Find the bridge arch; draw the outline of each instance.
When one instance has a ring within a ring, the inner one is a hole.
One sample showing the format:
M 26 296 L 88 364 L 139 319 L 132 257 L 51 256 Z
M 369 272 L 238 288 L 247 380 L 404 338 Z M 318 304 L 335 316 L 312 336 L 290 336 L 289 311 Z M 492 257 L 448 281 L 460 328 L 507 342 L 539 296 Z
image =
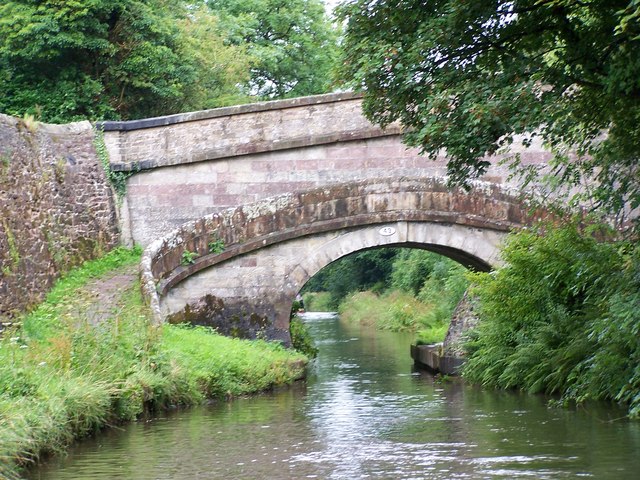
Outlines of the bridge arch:
M 142 268 L 143 286 L 157 321 L 190 322 L 215 326 L 223 333 L 251 338 L 257 335 L 289 342 L 289 310 L 294 296 L 312 275 L 333 261 L 354 251 L 383 246 L 416 246 L 438 252 L 473 268 L 486 270 L 499 263 L 498 247 L 506 232 L 530 222 L 530 208 L 523 199 L 498 185 L 479 183 L 469 192 L 448 188 L 444 178 L 388 178 L 339 184 L 280 196 L 211 215 L 186 224 L 148 247 L 143 255 Z M 210 245 L 221 239 L 226 248 L 222 253 L 210 252 Z
M 143 255 L 142 270 L 143 285 L 157 321 L 190 322 L 215 326 L 223 333 L 250 338 L 259 335 L 289 343 L 289 313 L 292 300 L 309 278 L 326 265 L 350 253 L 379 246 L 413 246 L 438 252 L 473 268 L 486 270 L 499 263 L 498 247 L 505 234 L 529 222 L 529 206 L 520 196 L 493 184 L 479 183 L 469 192 L 449 188 L 443 178 L 387 178 L 339 184 L 280 196 L 211 215 L 186 224 L 148 247 Z M 222 253 L 209 252 L 209 245 L 218 240 L 224 241 L 225 249 Z M 191 258 L 192 262 L 185 265 L 184 258 Z

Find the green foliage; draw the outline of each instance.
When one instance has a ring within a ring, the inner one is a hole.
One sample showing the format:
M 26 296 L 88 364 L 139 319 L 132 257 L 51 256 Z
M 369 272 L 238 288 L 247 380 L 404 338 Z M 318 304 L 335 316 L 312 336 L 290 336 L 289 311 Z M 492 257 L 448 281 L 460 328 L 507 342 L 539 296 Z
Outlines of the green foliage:
M 181 264 L 185 266 L 187 265 L 194 264 L 196 259 L 199 257 L 198 253 L 192 251 L 186 250 L 182 252 L 181 260 Z
M 476 274 L 474 290 L 480 301 L 480 323 L 467 346 L 469 357 L 463 374 L 472 381 L 502 388 L 520 388 L 532 392 L 559 393 L 564 401 L 582 402 L 591 399 L 608 399 L 628 404 L 630 416 L 640 417 L 640 252 L 635 244 L 600 241 L 606 234 L 606 227 L 594 227 L 582 232 L 573 224 L 558 227 L 548 226 L 540 230 L 520 232 L 511 236 L 503 252 L 506 266 L 491 274 Z
M 425 339 L 426 337 L 443 339 L 452 314 L 468 285 L 465 275 L 466 269 L 457 263 L 441 255 L 418 249 L 400 249 L 393 260 L 389 288 L 383 298 L 391 302 L 390 318 L 385 321 L 387 325 L 394 325 L 394 329 L 420 330 L 417 337 Z M 417 298 L 400 302 L 388 293 L 395 289 Z
M 225 249 L 225 245 L 223 240 L 219 238 L 216 238 L 216 239 L 208 243 L 208 249 L 209 253 L 216 254 L 222 253 Z
M 305 323 L 298 317 L 294 315 L 291 319 L 290 324 L 290 331 L 293 348 L 304 355 L 309 358 L 315 358 L 318 354 L 318 349 L 314 344 L 309 332 L 309 330 Z
M 392 279 L 392 285 L 396 288 L 416 295 L 420 292 L 425 282 L 433 271 L 436 263 L 440 260 L 444 261 L 444 257 L 423 250 L 411 249 L 404 249 L 395 259 L 393 264 Z
M 324 5 L 321 0 L 207 0 L 207 4 L 215 14 L 220 16 L 221 22 L 227 33 L 227 39 L 232 45 L 245 46 L 252 58 L 251 77 L 248 83 L 248 91 L 263 98 L 281 98 L 324 93 L 330 90 L 331 74 L 337 59 L 337 29 L 331 23 L 325 14 Z
M 328 312 L 333 311 L 335 307 L 332 306 L 331 299 L 331 294 L 328 292 L 306 292 L 303 296 L 305 306 L 307 311 L 312 312 Z
M 437 315 L 436 304 L 422 302 L 413 295 L 409 293 L 396 290 L 392 290 L 380 295 L 368 291 L 354 293 L 345 298 L 339 307 L 339 313 L 341 318 L 346 321 L 367 325 L 373 325 L 380 330 L 415 332 L 420 332 L 419 336 L 431 338 L 431 343 L 439 342 L 444 339 L 450 318 L 442 318 Z
M 435 325 L 425 329 L 421 329 L 417 334 L 415 343 L 418 345 L 430 345 L 438 343 L 443 342 L 446 336 L 449 326 L 448 322 L 443 324 Z
M 151 325 L 149 312 L 142 299 L 137 280 L 115 297 L 111 316 L 96 324 L 90 317 L 92 294 L 84 289 L 89 280 L 120 274 L 139 261 L 141 251 L 118 249 L 100 259 L 87 263 L 58 282 L 43 304 L 25 319 L 23 329 L 5 331 L 0 338 L 0 478 L 19 478 L 18 467 L 37 461 L 41 454 L 60 452 L 75 439 L 101 428 L 137 418 L 146 412 L 172 405 L 194 404 L 208 397 L 221 398 L 249 393 L 293 381 L 304 373 L 305 358 L 276 344 L 228 339 L 203 328 L 190 328 L 167 325 L 160 328 Z
M 399 255 L 394 259 L 391 278 L 393 287 L 412 294 L 427 302 L 431 301 L 435 298 L 442 298 L 443 293 L 449 302 L 454 301 L 456 305 L 468 284 L 464 275 L 466 268 L 442 255 L 419 249 L 403 249 Z
M 224 28 L 220 21 L 204 5 L 196 9 L 190 8 L 189 14 L 178 23 L 185 57 L 190 60 L 196 76 L 195 80 L 184 85 L 184 102 L 178 110 L 183 111 L 199 110 L 250 102 L 252 98 L 243 92 L 240 87 L 249 81 L 252 57 L 248 53 L 247 45 L 231 45 L 225 38 Z
M 331 299 L 329 305 L 329 310 L 336 310 L 341 300 L 351 293 L 356 291 L 370 289 L 374 287 L 380 291 L 386 289 L 390 284 L 393 261 L 399 250 L 392 248 L 380 248 L 356 253 L 344 257 L 330 264 L 319 272 L 305 285 L 303 292 L 323 291 L 330 293 Z
M 429 343 L 443 341 L 452 314 L 468 285 L 465 275 L 466 269 L 452 260 L 437 254 L 419 249 L 381 248 L 357 253 L 342 258 L 326 267 L 313 277 L 304 287 L 304 300 L 308 311 L 339 311 L 342 319 L 367 324 L 375 324 L 377 328 L 398 331 L 417 331 L 419 338 L 433 340 Z
M 484 174 L 489 164 L 485 157 L 508 149 L 516 140 L 527 146 L 537 136 L 554 152 L 551 187 L 569 192 L 572 187 L 583 186 L 583 191 L 575 200 L 589 200 L 592 207 L 623 215 L 625 202 L 633 208 L 640 206 L 640 170 L 637 165 L 640 152 L 640 31 L 637 20 L 640 6 L 636 0 L 597 0 L 584 2 L 560 0 L 502 0 L 491 2 L 447 0 L 426 3 L 421 0 L 350 0 L 338 12 L 347 25 L 341 76 L 352 86 L 365 92 L 364 111 L 371 120 L 384 126 L 398 120 L 407 130 L 406 141 L 432 157 L 446 149 L 451 182 L 464 185 L 471 178 Z M 519 156 L 513 155 L 514 169 Z
M 248 72 L 248 58 L 243 47 L 225 45 L 215 18 L 204 8 L 196 9 L 187 1 L 149 0 L 75 0 L 71 1 L 47 0 L 36 2 L 24 0 L 7 0 L 0 5 L 0 99 L 0 111 L 17 116 L 32 114 L 47 122 L 64 122 L 83 119 L 126 119 L 157 116 L 186 110 L 207 108 L 243 99 L 238 85 L 246 80 Z
M 107 149 L 104 140 L 104 131 L 100 128 L 94 128 L 94 145 L 98 157 L 105 173 L 106 177 L 116 194 L 118 202 L 122 202 L 126 194 L 126 185 L 127 179 L 134 175 L 139 170 L 135 169 L 129 172 L 112 170 Z

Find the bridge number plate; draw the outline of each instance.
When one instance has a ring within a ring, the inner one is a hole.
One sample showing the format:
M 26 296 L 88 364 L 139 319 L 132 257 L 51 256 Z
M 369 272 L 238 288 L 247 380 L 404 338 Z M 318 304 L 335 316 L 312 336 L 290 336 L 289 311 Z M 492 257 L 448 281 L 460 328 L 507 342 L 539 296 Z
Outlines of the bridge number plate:
M 387 226 L 379 229 L 379 234 L 383 236 L 390 236 L 394 234 L 395 234 L 396 230 L 394 227 Z

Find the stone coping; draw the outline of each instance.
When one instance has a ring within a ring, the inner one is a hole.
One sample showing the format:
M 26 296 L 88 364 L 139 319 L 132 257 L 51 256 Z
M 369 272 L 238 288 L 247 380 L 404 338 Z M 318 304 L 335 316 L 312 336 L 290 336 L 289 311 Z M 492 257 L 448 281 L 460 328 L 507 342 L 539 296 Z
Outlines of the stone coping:
M 118 131 L 123 132 L 202 120 L 264 111 L 277 110 L 338 102 L 342 101 L 362 98 L 362 94 L 351 92 L 340 92 L 327 94 L 261 102 L 217 108 L 207 110 L 183 113 L 137 120 L 123 121 L 103 121 L 95 123 L 96 127 L 104 131 Z
M 67 134 L 72 135 L 81 134 L 92 129 L 92 124 L 87 119 L 82 121 L 73 122 L 62 124 L 53 124 L 36 121 L 34 121 L 34 133 L 41 131 L 47 134 L 54 135 L 63 135 Z M 12 116 L 0 113 L 0 122 L 18 128 L 27 129 L 25 122 L 22 118 Z

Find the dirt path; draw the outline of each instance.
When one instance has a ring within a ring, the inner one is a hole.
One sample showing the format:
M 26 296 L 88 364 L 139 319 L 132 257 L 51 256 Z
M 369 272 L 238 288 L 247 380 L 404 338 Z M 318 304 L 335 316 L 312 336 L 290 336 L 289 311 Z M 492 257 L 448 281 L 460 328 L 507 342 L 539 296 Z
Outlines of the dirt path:
M 126 266 L 115 271 L 111 275 L 102 277 L 89 282 L 81 289 L 77 293 L 77 295 L 73 302 L 73 306 L 70 305 L 66 313 L 82 318 L 86 318 L 90 324 L 95 325 L 107 318 L 112 317 L 122 303 L 120 299 L 126 291 L 136 286 L 136 282 L 138 278 L 138 263 Z

